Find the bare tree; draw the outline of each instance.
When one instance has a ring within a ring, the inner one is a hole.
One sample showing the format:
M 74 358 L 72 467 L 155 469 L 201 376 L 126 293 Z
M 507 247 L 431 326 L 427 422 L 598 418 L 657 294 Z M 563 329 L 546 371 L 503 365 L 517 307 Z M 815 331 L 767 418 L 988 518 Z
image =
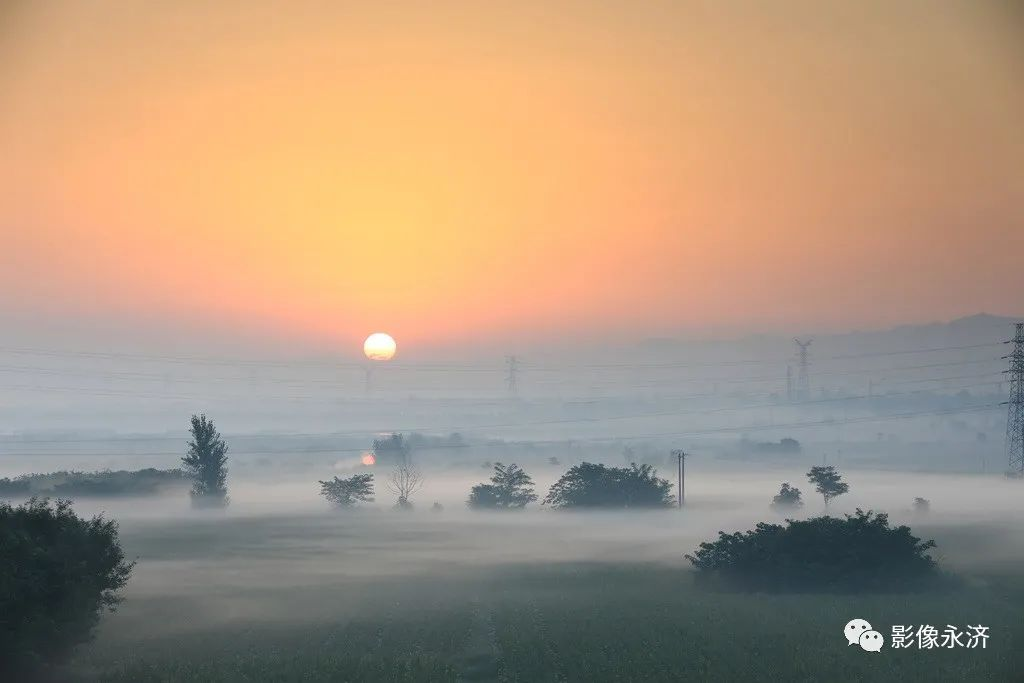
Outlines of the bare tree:
M 393 470 L 386 485 L 387 489 L 398 496 L 395 508 L 404 509 L 412 509 L 410 496 L 422 488 L 424 478 L 418 470 L 405 463 L 401 463 Z

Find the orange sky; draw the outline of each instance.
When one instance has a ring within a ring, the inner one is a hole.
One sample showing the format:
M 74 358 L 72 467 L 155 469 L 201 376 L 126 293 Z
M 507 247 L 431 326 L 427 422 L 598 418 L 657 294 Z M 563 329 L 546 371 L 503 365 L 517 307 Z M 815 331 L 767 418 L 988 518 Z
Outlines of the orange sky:
M 0 310 L 200 324 L 208 320 L 278 330 L 311 343 L 351 341 L 383 328 L 402 341 L 446 345 L 460 339 L 715 329 L 851 328 L 947 318 L 974 312 L 1021 313 L 1024 182 L 1024 15 L 1006 2 L 493 2 L 383 3 L 244 2 L 14 2 L 0 8 Z

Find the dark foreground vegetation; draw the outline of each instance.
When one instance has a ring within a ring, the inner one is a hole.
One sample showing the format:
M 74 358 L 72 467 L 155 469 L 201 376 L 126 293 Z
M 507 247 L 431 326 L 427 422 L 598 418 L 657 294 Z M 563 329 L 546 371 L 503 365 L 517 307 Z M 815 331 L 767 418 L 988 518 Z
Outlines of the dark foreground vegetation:
M 160 494 L 168 490 L 187 486 L 188 481 L 181 469 L 163 470 L 149 468 L 135 471 L 118 470 L 114 471 L 109 470 L 92 472 L 62 471 L 44 474 L 27 474 L 12 478 L 0 478 L 0 498 L 23 499 L 33 496 L 47 497 L 67 497 L 72 498 L 87 497 L 151 496 Z
M 537 683 L 563 681 L 915 681 L 1013 681 L 1023 657 L 1007 642 L 1018 629 L 1022 584 L 996 583 L 926 601 L 919 596 L 772 595 L 706 592 L 676 567 L 633 564 L 523 565 L 443 575 L 390 577 L 323 587 L 239 589 L 239 598 L 293 606 L 303 616 L 244 623 L 209 623 L 162 632 L 145 619 L 153 610 L 166 608 L 162 600 L 131 604 L 132 614 L 119 614 L 105 638 L 84 652 L 76 664 L 83 674 L 99 680 L 128 682 L 167 681 L 528 681 Z M 907 649 L 874 655 L 847 646 L 842 627 L 853 616 L 868 616 L 887 633 L 890 623 L 945 624 L 946 620 L 987 624 L 1003 641 L 991 641 L 987 649 L 947 651 Z M 181 606 L 183 612 L 200 603 L 198 598 Z
M 32 500 L 17 507 L 0 502 L 0 680 L 25 680 L 43 675 L 46 668 L 61 661 L 79 643 L 89 639 L 101 613 L 114 607 L 119 601 L 116 592 L 126 584 L 132 568 L 126 560 L 118 540 L 117 523 L 97 517 L 85 521 L 72 511 L 70 501 Z
M 887 514 L 859 510 L 853 515 L 846 515 L 844 519 L 826 516 L 805 520 L 786 520 L 785 525 L 759 523 L 754 530 L 731 533 L 719 532 L 718 541 L 700 543 L 699 549 L 687 557 L 696 569 L 700 578 L 716 579 L 729 586 L 757 591 L 851 591 L 896 592 L 918 590 L 932 586 L 937 574 L 937 565 L 927 551 L 936 546 L 934 541 L 922 541 L 906 526 L 890 527 Z

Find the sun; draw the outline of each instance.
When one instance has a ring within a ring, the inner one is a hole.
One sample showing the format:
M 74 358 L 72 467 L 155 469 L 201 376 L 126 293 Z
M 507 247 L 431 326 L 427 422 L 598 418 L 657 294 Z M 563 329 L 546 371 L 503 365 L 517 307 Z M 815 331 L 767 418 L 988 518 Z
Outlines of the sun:
M 397 347 L 395 340 L 389 334 L 378 332 L 370 335 L 364 342 L 364 353 L 368 359 L 376 361 L 387 361 L 394 357 Z

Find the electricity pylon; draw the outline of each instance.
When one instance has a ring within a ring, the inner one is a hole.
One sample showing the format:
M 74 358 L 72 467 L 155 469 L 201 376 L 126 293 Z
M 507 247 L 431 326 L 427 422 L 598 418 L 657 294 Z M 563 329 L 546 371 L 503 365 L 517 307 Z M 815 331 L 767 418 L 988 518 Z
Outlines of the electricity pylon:
M 797 382 L 797 395 L 801 401 L 807 401 L 810 397 L 809 366 L 809 348 L 813 340 L 802 341 L 799 339 L 793 339 L 798 348 L 798 362 L 799 364 Z
M 1004 372 L 1008 375 L 1010 387 L 1009 394 L 1006 433 L 1006 446 L 1010 473 L 1024 477 L 1024 323 L 1016 323 L 1014 338 L 1005 342 L 1014 344 L 1012 353 L 1002 358 L 1009 360 L 1009 369 Z
M 506 356 L 507 373 L 506 382 L 509 393 L 513 396 L 518 395 L 518 382 L 519 360 L 516 355 Z

